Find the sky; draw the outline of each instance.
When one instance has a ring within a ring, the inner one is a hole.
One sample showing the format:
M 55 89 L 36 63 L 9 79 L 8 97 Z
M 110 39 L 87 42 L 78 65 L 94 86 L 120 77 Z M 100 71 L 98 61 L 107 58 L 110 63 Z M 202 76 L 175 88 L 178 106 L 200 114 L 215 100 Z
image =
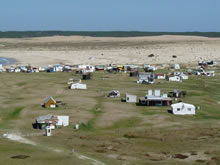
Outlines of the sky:
M 179 32 L 197 31 L 206 32 L 215 31 L 220 32 L 220 0 L 0 0 L 0 31 L 15 31 L 38 30 L 89 31 L 151 31 L 158 32 L 156 31 Z

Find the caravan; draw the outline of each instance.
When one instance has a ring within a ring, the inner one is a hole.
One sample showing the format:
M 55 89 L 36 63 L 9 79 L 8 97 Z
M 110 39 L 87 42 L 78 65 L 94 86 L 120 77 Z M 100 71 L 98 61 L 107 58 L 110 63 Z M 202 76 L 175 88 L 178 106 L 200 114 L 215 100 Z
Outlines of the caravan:
M 71 89 L 87 89 L 87 85 L 86 84 L 78 83 L 73 83 L 68 87 Z
M 196 106 L 195 108 L 195 106 L 191 104 L 187 104 L 182 102 L 174 104 L 171 105 L 172 111 L 173 114 L 178 115 L 195 115 Z

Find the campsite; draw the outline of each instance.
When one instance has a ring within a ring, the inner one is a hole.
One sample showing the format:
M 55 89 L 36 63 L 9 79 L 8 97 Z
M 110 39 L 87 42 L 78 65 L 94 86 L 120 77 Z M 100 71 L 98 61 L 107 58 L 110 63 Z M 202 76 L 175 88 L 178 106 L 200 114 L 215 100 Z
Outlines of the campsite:
M 170 164 L 195 164 L 220 163 L 219 151 L 220 139 L 220 132 L 219 123 L 220 115 L 219 111 L 220 101 L 220 67 L 216 66 L 212 68 L 216 74 L 214 77 L 190 75 L 188 80 L 181 82 L 172 82 L 161 79 L 156 80 L 153 84 L 137 84 L 138 77 L 130 77 L 129 71 L 126 73 L 122 72 L 112 73 L 101 70 L 93 73 L 91 80 L 81 80 L 89 87 L 85 90 L 69 90 L 67 82 L 70 78 L 81 79 L 83 75 L 73 72 L 54 72 L 50 73 L 46 72 L 34 73 L 10 73 L 4 72 L 0 73 L 1 78 L 0 85 L 1 94 L 0 97 L 0 134 L 15 139 L 10 140 L 1 136 L 0 145 L 0 153 L 1 164 L 51 164 L 92 164 L 91 162 L 98 164 Z M 160 89 L 163 92 L 167 93 L 176 89 L 187 91 L 187 95 L 178 99 L 184 102 L 193 104 L 202 108 L 196 111 L 196 115 L 174 115 L 168 112 L 171 110 L 171 106 L 140 106 L 133 102 L 129 103 L 121 101 L 121 98 L 112 98 L 107 96 L 109 92 L 116 89 L 119 91 L 122 98 L 126 98 L 126 93 L 137 96 L 137 100 L 141 97 L 147 95 L 149 89 L 154 90 Z M 46 115 L 48 114 L 69 116 L 69 125 L 61 128 L 59 127 L 52 131 L 52 136 L 49 137 L 43 136 L 45 130 L 33 129 L 32 125 L 37 117 Z M 57 100 L 61 100 L 66 104 L 53 108 L 45 108 L 41 106 L 49 95 Z M 169 70 L 163 69 L 157 69 L 156 74 L 169 72 Z M 26 159 L 13 159 L 9 157 L 20 157 L 16 155 L 20 155 Z M 74 127 L 78 122 L 80 126 L 78 131 Z
M 0 149 L 0 165 L 220 165 L 220 23 L 219 19 L 220 11 L 220 0 L 181 0 L 144 0 L 140 1 L 128 0 L 113 0 L 109 1 L 97 0 L 62 1 L 58 0 L 48 1 L 43 0 L 33 1 L 27 0 L 15 1 L 3 0 L 0 4 Z

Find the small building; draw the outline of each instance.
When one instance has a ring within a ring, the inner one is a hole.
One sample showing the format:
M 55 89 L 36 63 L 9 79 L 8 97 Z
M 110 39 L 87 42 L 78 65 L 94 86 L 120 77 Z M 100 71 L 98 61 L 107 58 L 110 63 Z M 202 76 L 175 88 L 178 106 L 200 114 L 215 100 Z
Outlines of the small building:
M 212 66 L 218 65 L 217 64 L 217 62 L 212 60 L 208 60 L 210 61 L 207 61 L 207 65 Z
M 111 91 L 108 95 L 108 97 L 116 98 L 120 97 L 120 91 L 116 90 Z
M 180 65 L 178 64 L 174 64 L 173 69 L 178 69 L 176 70 L 180 69 Z
M 48 126 L 50 126 L 51 129 L 55 129 L 56 123 L 58 123 L 58 119 L 57 116 L 51 115 L 53 114 L 49 114 L 47 115 L 38 117 L 35 121 L 36 121 L 37 128 L 42 129 L 44 129 Z
M 124 69 L 123 65 L 118 65 L 116 66 L 118 71 L 123 71 Z
M 79 68 L 77 67 L 78 68 L 73 68 L 73 67 L 69 65 L 65 65 L 63 68 L 63 72 L 72 72 L 73 70 L 77 70 Z
M 149 64 L 144 64 L 144 71 L 147 72 L 153 72 L 157 70 L 158 69 L 154 66 L 148 65 Z
M 179 76 L 183 73 L 181 72 L 173 72 L 172 75 L 175 76 Z
M 180 97 L 185 97 L 187 93 L 186 91 L 183 91 L 175 89 L 171 92 L 168 92 L 168 96 L 171 97 L 179 98 Z
M 126 102 L 131 103 L 136 103 L 137 101 L 137 96 L 135 95 L 133 95 L 126 93 Z
M 10 73 L 14 72 L 15 70 L 15 68 L 11 67 L 10 68 L 6 68 L 6 71 Z
M 182 80 L 188 80 L 189 79 L 188 75 L 184 74 L 181 74 L 180 76 Z
M 69 116 L 57 116 L 50 114 L 47 115 L 38 117 L 37 119 L 36 117 L 36 122 L 37 128 L 42 129 L 46 129 L 46 127 L 50 127 L 51 129 L 55 129 L 57 125 L 58 126 L 64 126 L 64 127 L 69 125 Z
M 106 71 L 110 73 L 114 72 L 113 71 L 113 67 L 112 66 L 108 66 L 105 68 L 105 72 Z
M 58 123 L 57 121 L 56 126 L 64 126 L 64 127 L 69 125 L 69 116 L 57 116 L 58 120 Z
M 39 69 L 35 67 L 33 67 L 32 70 L 33 72 L 38 73 L 39 71 Z
M 181 82 L 182 81 L 180 76 L 172 76 L 174 77 L 169 77 L 169 81 L 174 81 Z
M 95 71 L 95 67 L 91 65 L 78 65 L 78 69 L 81 70 L 82 73 L 90 73 Z
M 206 76 L 211 77 L 211 76 L 214 77 L 215 75 L 215 71 L 206 71 L 205 74 Z
M 139 66 L 135 65 L 125 65 L 124 64 L 123 69 L 124 72 L 131 71 L 138 71 L 139 70 Z
M 139 72 L 137 71 L 131 71 L 130 73 L 130 77 L 137 77 Z
M 187 80 L 188 79 L 188 75 L 184 74 L 186 73 L 180 72 L 174 72 L 173 74 L 174 76 L 178 76 L 182 79 L 180 80 Z
M 39 69 L 39 72 L 46 72 L 49 68 L 46 66 L 41 66 L 43 67 L 39 67 L 38 71 Z
M 1 63 L 0 65 L 0 72 L 4 72 L 5 70 L 5 69 Z
M 21 72 L 27 72 L 27 67 L 25 66 L 19 66 L 19 67 L 21 70 Z
M 171 105 L 172 111 L 173 114 L 178 115 L 195 115 L 195 113 L 196 107 L 194 105 L 181 102 L 179 103 L 173 104 Z
M 44 107 L 47 108 L 55 108 L 56 106 L 56 101 L 52 98 L 54 97 L 50 96 L 49 97 L 45 99 L 44 103 Z
M 45 129 L 45 136 L 51 136 L 52 134 L 52 128 L 49 126 L 48 125 Z
M 78 83 L 74 83 L 70 84 L 69 88 L 72 89 L 87 89 L 87 85 L 86 84 Z
M 75 83 L 81 83 L 81 79 L 77 78 L 70 78 L 67 83 L 69 85 Z
M 53 73 L 54 71 L 55 73 L 55 68 L 50 68 L 46 70 L 48 71 L 47 72 Z
M 159 79 L 166 79 L 166 74 L 156 74 L 156 78 Z
M 151 106 L 170 106 L 172 103 L 172 99 L 167 96 L 167 94 L 163 94 L 161 97 L 160 90 L 155 90 L 153 95 L 153 91 L 152 90 L 148 90 L 148 94 L 146 96 L 139 99 L 139 103 L 140 105 Z
M 154 73 L 149 73 L 151 72 L 147 73 L 144 73 L 142 72 L 138 74 L 138 79 L 137 83 L 140 84 L 153 84 L 155 80 L 155 76 L 156 77 Z
M 208 60 L 210 61 L 199 61 L 198 65 L 201 66 L 205 66 L 203 67 L 209 66 L 213 66 L 217 65 L 217 62 L 212 60 Z
M 91 78 L 91 74 L 90 73 L 86 73 L 82 75 L 82 79 L 85 80 L 90 80 Z
M 21 72 L 21 69 L 18 67 L 17 66 L 14 70 L 14 72 L 19 73 L 17 72 Z
M 95 68 L 96 71 L 104 71 L 105 69 L 105 65 L 96 65 Z
M 63 66 L 58 64 L 57 64 L 53 66 L 53 70 L 56 72 L 62 72 L 63 70 Z

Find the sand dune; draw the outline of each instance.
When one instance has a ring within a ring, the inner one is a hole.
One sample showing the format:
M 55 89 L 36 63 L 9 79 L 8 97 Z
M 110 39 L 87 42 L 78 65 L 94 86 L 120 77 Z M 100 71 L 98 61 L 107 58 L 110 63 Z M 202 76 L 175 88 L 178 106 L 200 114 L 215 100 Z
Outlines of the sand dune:
M 0 39 L 0 57 L 14 58 L 19 62 L 16 64 L 30 64 L 36 66 L 40 66 L 50 64 L 62 63 L 77 64 L 107 64 L 111 63 L 122 64 L 154 64 L 171 63 L 196 64 L 200 59 L 208 60 L 210 59 L 220 61 L 220 38 L 195 37 L 193 36 L 166 36 L 144 37 L 113 38 L 109 37 L 94 37 L 72 36 L 68 37 L 62 36 L 56 36 L 54 37 L 26 38 L 22 39 Z M 148 57 L 149 54 L 154 54 L 154 57 Z M 173 54 L 178 58 L 172 58 Z

